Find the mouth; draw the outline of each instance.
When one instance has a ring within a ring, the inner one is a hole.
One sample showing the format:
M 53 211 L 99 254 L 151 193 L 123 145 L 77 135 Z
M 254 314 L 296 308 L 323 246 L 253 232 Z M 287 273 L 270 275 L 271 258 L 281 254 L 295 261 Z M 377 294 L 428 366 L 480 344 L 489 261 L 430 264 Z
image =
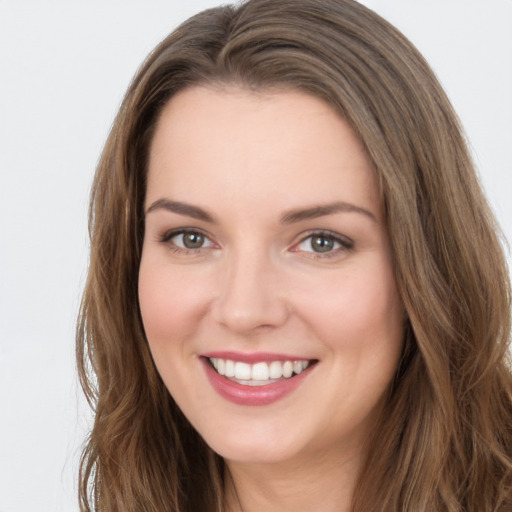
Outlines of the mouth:
M 308 360 L 276 360 L 268 362 L 262 361 L 251 364 L 246 362 L 216 357 L 206 357 L 207 361 L 217 374 L 226 378 L 233 382 L 246 386 L 264 386 L 292 379 L 300 374 L 318 362 L 319 361 L 314 359 Z

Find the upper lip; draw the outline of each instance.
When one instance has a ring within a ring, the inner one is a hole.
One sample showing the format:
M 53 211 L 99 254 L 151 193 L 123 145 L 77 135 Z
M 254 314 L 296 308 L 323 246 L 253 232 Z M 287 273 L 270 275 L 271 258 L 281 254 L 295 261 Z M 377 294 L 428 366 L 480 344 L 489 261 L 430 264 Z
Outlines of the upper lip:
M 244 362 L 250 364 L 254 364 L 260 362 L 287 361 L 310 361 L 314 358 L 287 354 L 264 352 L 253 352 L 249 353 L 245 352 L 223 351 L 213 351 L 202 354 L 203 357 L 210 358 L 216 358 Z

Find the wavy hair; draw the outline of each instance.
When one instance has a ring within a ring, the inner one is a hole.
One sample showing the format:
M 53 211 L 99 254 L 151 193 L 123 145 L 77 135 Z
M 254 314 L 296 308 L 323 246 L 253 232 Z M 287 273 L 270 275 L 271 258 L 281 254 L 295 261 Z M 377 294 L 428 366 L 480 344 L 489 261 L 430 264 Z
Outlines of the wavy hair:
M 497 227 L 478 182 L 459 121 L 430 67 L 407 39 L 378 15 L 352 0 L 249 0 L 236 7 L 229 6 L 204 11 L 185 22 L 151 53 L 131 83 L 109 135 L 96 172 L 90 204 L 90 264 L 77 330 L 77 359 L 81 383 L 96 416 L 80 462 L 79 489 L 81 511 L 136 512 L 223 511 L 224 462 L 202 440 L 176 406 L 155 369 L 142 326 L 137 289 L 144 225 L 144 204 L 148 149 L 159 113 L 172 96 L 184 88 L 200 84 L 235 85 L 251 89 L 300 90 L 325 100 L 349 123 L 363 143 L 378 177 L 392 250 L 396 280 L 408 316 L 403 354 L 375 435 L 367 441 L 366 458 L 353 497 L 352 512 L 502 512 L 512 510 L 512 379 L 506 356 L 510 335 L 510 282 Z

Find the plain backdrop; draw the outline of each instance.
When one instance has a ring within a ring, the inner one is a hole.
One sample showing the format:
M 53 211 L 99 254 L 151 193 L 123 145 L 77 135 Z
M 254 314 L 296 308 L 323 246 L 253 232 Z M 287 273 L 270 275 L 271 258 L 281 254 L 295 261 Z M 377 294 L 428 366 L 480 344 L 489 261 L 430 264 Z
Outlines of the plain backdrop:
M 143 58 L 172 29 L 192 13 L 221 3 L 216 0 L 110 0 L 82 1 L 0 0 L 0 429 L 0 512 L 76 512 L 76 480 L 79 449 L 92 420 L 76 382 L 74 356 L 74 326 L 87 266 L 87 204 L 91 180 L 103 144 L 126 87 Z M 512 239 L 512 0 L 369 0 L 363 1 L 401 29 L 426 56 L 445 87 L 464 124 L 485 189 L 508 239 Z

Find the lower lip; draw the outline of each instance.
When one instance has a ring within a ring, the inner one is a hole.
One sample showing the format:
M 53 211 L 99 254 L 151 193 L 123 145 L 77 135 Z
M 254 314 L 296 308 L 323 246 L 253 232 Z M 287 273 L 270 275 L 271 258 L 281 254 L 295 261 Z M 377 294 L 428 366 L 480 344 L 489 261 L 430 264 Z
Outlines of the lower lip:
M 237 383 L 217 373 L 210 364 L 207 359 L 201 358 L 205 371 L 210 383 L 220 396 L 229 401 L 238 405 L 255 406 L 261 406 L 268 405 L 283 398 L 302 384 L 309 374 L 312 367 L 310 366 L 298 375 L 269 384 L 258 386 L 250 386 Z

